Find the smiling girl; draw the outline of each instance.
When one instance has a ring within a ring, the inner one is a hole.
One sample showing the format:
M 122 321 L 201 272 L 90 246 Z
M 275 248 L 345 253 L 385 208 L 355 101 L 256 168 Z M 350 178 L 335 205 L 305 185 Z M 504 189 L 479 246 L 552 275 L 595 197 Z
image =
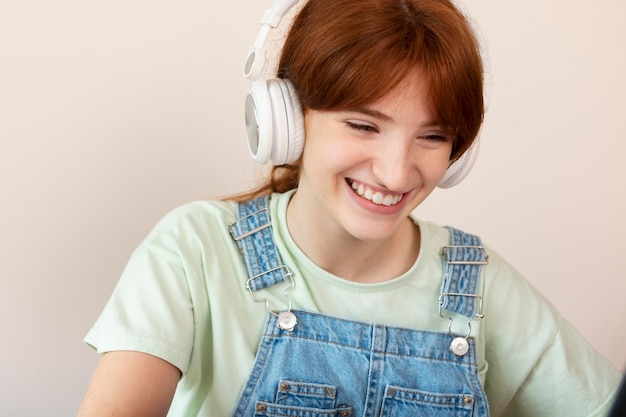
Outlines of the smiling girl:
M 136 250 L 105 309 L 85 340 L 103 354 L 78 415 L 83 416 L 460 416 L 605 416 L 620 376 L 524 278 L 476 236 L 418 219 L 412 214 L 437 186 L 450 186 L 462 179 L 457 160 L 466 171 L 483 118 L 483 68 L 480 50 L 466 17 L 448 0 L 308 0 L 296 16 L 283 46 L 276 79 L 266 79 L 255 63 L 263 50 L 256 48 L 245 69 L 254 82 L 248 101 L 248 128 L 252 154 L 258 161 L 272 160 L 271 178 L 256 190 L 222 201 L 191 203 L 168 213 Z M 278 1 L 263 19 L 273 27 L 295 1 Z

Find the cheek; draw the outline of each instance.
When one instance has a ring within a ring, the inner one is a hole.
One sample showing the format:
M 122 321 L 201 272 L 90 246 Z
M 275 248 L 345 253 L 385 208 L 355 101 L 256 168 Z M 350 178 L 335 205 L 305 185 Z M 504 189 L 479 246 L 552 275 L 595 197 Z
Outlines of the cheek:
M 423 177 L 437 183 L 444 177 L 450 164 L 449 155 L 450 157 L 450 152 L 444 149 L 432 154 L 427 158 L 418 163 L 418 166 L 421 166 L 421 173 Z
M 310 168 L 315 167 L 328 170 L 336 171 L 347 168 L 363 158 L 364 153 L 362 149 L 350 145 L 350 141 L 335 134 L 329 132 L 325 134 L 309 135 L 305 141 L 303 153 L 303 164 L 305 164 Z
M 444 173 L 446 171 L 448 167 L 452 164 L 451 159 L 452 149 L 452 145 L 448 143 L 446 147 L 445 145 L 440 151 L 440 153 L 439 157 L 441 161 L 441 165 L 443 166 Z
M 448 165 L 450 158 L 449 159 L 450 153 L 448 150 L 450 146 L 433 146 L 430 148 L 424 146 L 422 147 L 418 147 L 418 150 L 416 150 L 416 153 L 426 158 L 434 164 L 441 165 Z

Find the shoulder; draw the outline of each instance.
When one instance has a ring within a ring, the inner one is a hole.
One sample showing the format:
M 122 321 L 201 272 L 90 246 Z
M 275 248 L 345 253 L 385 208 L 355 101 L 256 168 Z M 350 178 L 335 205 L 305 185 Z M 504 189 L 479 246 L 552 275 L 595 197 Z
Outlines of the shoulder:
M 174 208 L 163 216 L 146 236 L 135 251 L 133 257 L 143 254 L 149 254 L 156 255 L 179 264 L 181 257 L 198 255 L 198 251 L 204 251 L 210 247 L 221 246 L 230 239 L 228 226 L 235 220 L 235 203 L 228 201 L 207 201 L 191 202 Z
M 138 252 L 146 251 L 177 262 L 181 262 L 181 258 L 196 259 L 200 256 L 205 259 L 223 259 L 227 255 L 239 260 L 239 252 L 230 232 L 230 226 L 236 222 L 238 203 L 232 200 L 208 200 L 191 202 L 175 208 L 164 215 L 147 235 L 138 249 Z M 283 217 L 290 196 L 286 194 L 272 194 L 270 202 L 272 215 Z M 258 206 L 258 200 L 253 206 Z
M 429 251 L 440 257 L 442 247 L 450 244 L 451 230 L 477 238 L 477 240 L 483 248 L 488 258 L 488 262 L 483 269 L 483 274 L 486 286 L 491 285 L 493 280 L 498 279 L 508 280 L 511 279 L 525 281 L 520 273 L 501 256 L 498 252 L 482 239 L 480 235 L 472 231 L 465 230 L 448 226 L 441 226 L 428 221 L 414 220 L 419 225 L 423 243 Z
M 226 227 L 235 220 L 235 203 L 230 201 L 195 201 L 175 208 L 164 215 L 148 235 L 146 239 L 150 241 L 163 234 L 191 234 L 209 231 L 212 229 Z
M 529 309 L 533 309 L 539 317 L 544 318 L 546 327 L 555 330 L 558 314 L 556 310 L 530 283 L 521 273 L 478 235 L 473 232 L 462 231 L 477 237 L 487 256 L 488 263 L 482 267 L 481 280 L 481 292 L 484 300 L 487 301 L 486 308 L 497 311 L 497 315 L 508 319 L 528 315 Z M 423 238 L 423 247 L 422 254 L 426 257 L 431 257 L 441 263 L 441 251 L 443 247 L 450 244 L 451 228 L 440 226 L 426 221 L 417 221 Z

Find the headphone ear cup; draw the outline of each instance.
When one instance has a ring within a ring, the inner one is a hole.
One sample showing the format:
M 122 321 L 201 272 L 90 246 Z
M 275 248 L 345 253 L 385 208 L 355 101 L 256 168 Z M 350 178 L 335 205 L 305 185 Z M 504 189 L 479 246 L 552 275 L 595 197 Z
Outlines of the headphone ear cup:
M 269 95 L 270 107 L 271 112 L 267 116 L 270 120 L 272 127 L 272 134 L 270 140 L 269 158 L 273 165 L 282 165 L 287 158 L 289 142 L 289 137 L 288 117 L 285 98 L 280 80 L 276 79 L 269 79 L 267 82 L 267 90 Z
M 251 147 L 251 153 L 257 162 L 264 163 L 270 160 L 273 165 L 281 165 L 292 162 L 298 159 L 302 152 L 304 140 L 303 114 L 301 106 L 292 83 L 287 80 L 278 78 L 265 80 L 265 91 L 267 98 L 267 105 L 263 105 L 262 94 L 255 94 L 256 104 L 256 124 L 258 128 L 258 144 L 256 153 L 252 151 L 254 147 Z M 254 132 L 249 132 L 249 144 L 253 145 L 254 141 L 250 141 L 250 133 L 254 138 Z
M 304 132 L 304 117 L 301 103 L 293 85 L 288 79 L 278 79 L 278 82 L 283 92 L 287 123 L 288 131 L 288 146 L 286 158 L 281 164 L 290 163 L 295 161 L 300 158 L 303 150 L 305 133 Z
M 470 172 L 477 158 L 479 147 L 479 139 L 477 138 L 470 147 L 459 159 L 449 166 L 443 178 L 438 185 L 439 188 L 447 189 L 459 184 Z

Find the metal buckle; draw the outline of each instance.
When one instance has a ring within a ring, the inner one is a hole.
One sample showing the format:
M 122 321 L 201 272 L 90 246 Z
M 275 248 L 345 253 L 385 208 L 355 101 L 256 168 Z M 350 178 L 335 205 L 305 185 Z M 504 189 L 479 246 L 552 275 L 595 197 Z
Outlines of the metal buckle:
M 269 208 L 263 208 L 261 209 L 238 219 L 236 222 L 229 224 L 229 231 L 232 237 L 235 241 L 239 241 L 256 233 L 259 231 L 269 227 L 272 225 L 269 214 Z M 267 212 L 268 222 L 254 229 L 242 234 L 238 236 L 235 235 L 234 229 L 237 224 L 249 218 L 257 215 L 263 212 Z
M 441 251 L 446 263 L 453 265 L 487 265 L 489 257 L 485 252 L 485 261 L 459 261 L 451 260 L 449 253 L 446 249 L 452 249 L 456 248 L 467 249 L 477 249 L 484 250 L 483 246 L 471 245 L 449 245 L 443 247 Z
M 471 322 L 477 320 L 484 318 L 484 315 L 482 311 L 482 296 L 475 294 L 453 293 L 442 293 L 439 297 L 439 314 L 441 318 L 449 320 L 448 329 L 449 333 L 452 334 L 451 328 L 453 320 L 451 316 L 444 315 L 442 311 L 443 301 L 443 297 L 448 296 L 458 296 L 471 297 L 477 299 L 479 303 L 478 308 L 478 312 L 474 314 L 474 316 L 468 319 L 468 326 L 469 330 L 466 337 L 467 339 L 471 333 Z
M 458 357 L 465 355 L 469 349 L 469 345 L 468 341 L 472 331 L 471 322 L 477 320 L 484 318 L 484 314 L 482 312 L 482 297 L 475 294 L 451 293 L 442 293 L 439 298 L 439 314 L 441 318 L 449 320 L 448 327 L 448 333 L 452 336 L 452 331 L 453 317 L 444 315 L 442 311 L 443 301 L 443 296 L 462 296 L 476 298 L 479 302 L 478 311 L 474 316 L 469 318 L 467 322 L 468 331 L 465 337 L 458 337 L 454 338 L 450 346 L 450 351 Z
M 291 291 L 295 288 L 295 284 L 294 275 L 286 265 L 282 265 L 272 269 L 256 275 L 250 278 L 246 282 L 246 288 L 255 302 L 265 302 L 266 307 L 270 314 L 278 317 L 281 310 L 274 310 L 271 308 L 269 300 L 266 298 L 257 298 L 254 293 L 254 290 L 250 287 L 250 282 L 266 274 L 274 272 L 278 270 L 284 270 L 283 275 L 289 279 L 290 285 L 282 291 L 283 295 L 287 298 L 288 305 L 287 312 L 290 312 L 292 308 L 292 301 L 288 294 Z

